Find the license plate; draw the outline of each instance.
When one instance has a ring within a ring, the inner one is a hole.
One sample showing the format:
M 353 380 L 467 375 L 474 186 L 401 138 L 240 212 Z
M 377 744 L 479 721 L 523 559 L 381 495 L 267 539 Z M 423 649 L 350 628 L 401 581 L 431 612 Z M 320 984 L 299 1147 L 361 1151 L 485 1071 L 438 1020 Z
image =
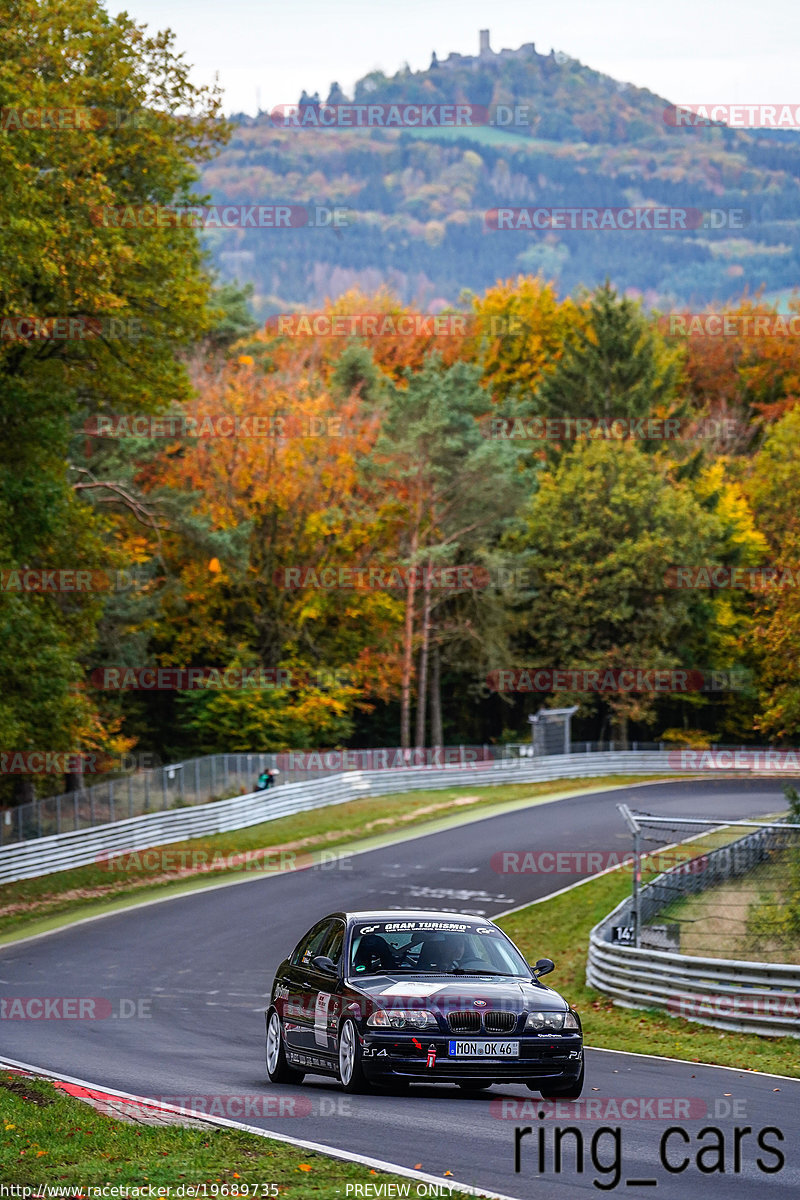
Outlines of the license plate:
M 501 1041 L 479 1040 L 474 1041 L 458 1040 L 450 1040 L 448 1051 L 449 1056 L 475 1058 L 506 1058 L 519 1056 L 519 1041 L 513 1041 L 505 1040 Z

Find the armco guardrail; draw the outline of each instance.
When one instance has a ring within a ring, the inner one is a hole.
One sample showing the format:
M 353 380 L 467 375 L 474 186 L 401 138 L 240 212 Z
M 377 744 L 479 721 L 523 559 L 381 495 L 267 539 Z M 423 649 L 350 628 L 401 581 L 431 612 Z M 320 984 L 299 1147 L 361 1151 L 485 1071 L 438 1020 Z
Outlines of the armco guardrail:
M 439 789 L 465 785 L 494 785 L 587 777 L 609 774 L 674 773 L 669 752 L 617 751 L 547 757 L 540 759 L 507 759 L 496 762 L 476 762 L 470 766 L 419 767 L 345 772 L 194 807 L 155 812 L 93 828 L 52 835 L 0 848 L 0 884 L 97 862 L 101 855 L 141 850 L 178 841 L 234 830 L 315 808 L 344 803 L 364 797 L 385 795 L 411 790 Z
M 709 958 L 612 943 L 612 927 L 633 923 L 633 900 L 629 896 L 590 932 L 586 982 L 624 1007 L 655 1008 L 718 1028 L 771 1036 L 800 1036 L 800 965 Z M 674 879 L 679 878 L 687 894 L 746 873 L 782 844 L 778 829 L 763 829 L 704 854 L 704 871 L 692 872 L 683 864 L 663 873 L 640 891 L 641 923 L 651 920 L 676 896 Z

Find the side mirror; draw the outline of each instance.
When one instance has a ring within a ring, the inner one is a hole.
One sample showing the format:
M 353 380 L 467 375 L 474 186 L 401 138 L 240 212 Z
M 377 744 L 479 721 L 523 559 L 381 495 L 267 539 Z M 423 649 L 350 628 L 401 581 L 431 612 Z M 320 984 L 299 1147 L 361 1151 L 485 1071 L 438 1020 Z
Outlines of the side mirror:
M 543 958 L 538 960 L 537 959 L 533 973 L 534 978 L 538 978 L 542 975 L 549 973 L 555 969 L 555 965 L 553 961 L 547 958 Z
M 316 955 L 312 961 L 312 965 L 319 973 L 335 977 L 339 973 L 336 965 L 331 958 L 325 955 Z

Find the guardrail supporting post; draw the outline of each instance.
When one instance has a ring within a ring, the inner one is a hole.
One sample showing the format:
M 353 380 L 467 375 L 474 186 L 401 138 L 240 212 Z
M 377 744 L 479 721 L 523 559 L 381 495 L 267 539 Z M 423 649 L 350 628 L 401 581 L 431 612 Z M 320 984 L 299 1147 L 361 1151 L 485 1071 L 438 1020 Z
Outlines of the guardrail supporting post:
M 640 887 L 641 869 L 640 846 L 640 833 L 638 827 L 633 833 L 633 850 L 634 856 L 632 894 L 632 912 L 634 928 L 634 946 L 639 948 L 640 942 Z
M 640 825 L 627 804 L 618 804 L 617 807 L 633 836 L 633 852 L 634 856 L 633 867 L 632 894 L 632 916 L 634 931 L 633 946 L 638 947 L 640 943 L 640 890 L 641 868 L 641 852 Z

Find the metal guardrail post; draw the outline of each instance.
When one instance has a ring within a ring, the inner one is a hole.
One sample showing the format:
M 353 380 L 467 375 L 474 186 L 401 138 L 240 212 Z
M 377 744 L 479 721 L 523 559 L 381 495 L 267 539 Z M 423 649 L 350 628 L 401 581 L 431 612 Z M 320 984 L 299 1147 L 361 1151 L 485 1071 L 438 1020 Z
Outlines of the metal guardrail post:
M 633 946 L 639 948 L 640 940 L 641 912 L 640 907 L 641 861 L 641 832 L 639 824 L 628 806 L 624 804 L 618 804 L 617 807 L 633 836 L 633 852 L 634 856 L 633 869 L 631 909 L 634 932 Z

